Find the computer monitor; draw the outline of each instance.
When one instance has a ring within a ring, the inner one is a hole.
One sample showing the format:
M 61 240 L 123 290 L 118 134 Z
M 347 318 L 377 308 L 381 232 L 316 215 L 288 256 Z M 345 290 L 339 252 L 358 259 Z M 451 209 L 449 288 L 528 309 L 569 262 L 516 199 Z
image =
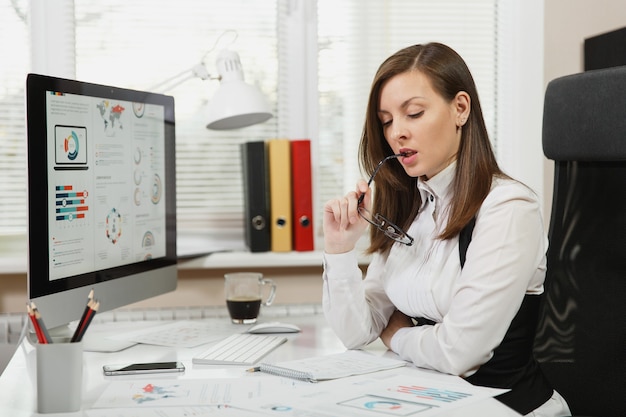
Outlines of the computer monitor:
M 88 293 L 93 289 L 95 298 L 100 302 L 98 313 L 110 310 L 174 290 L 177 282 L 176 253 L 175 119 L 173 98 L 169 96 L 29 73 L 26 84 L 28 179 L 28 296 L 37 306 L 48 328 L 66 325 L 80 318 L 86 306 Z

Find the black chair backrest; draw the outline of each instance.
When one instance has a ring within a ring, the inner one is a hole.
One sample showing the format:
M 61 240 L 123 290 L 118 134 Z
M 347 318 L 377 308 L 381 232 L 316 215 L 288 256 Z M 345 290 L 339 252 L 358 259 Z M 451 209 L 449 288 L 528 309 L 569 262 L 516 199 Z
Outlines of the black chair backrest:
M 553 200 L 549 232 L 548 266 L 543 304 L 535 347 L 535 354 L 549 380 L 567 400 L 574 415 L 626 417 L 626 66 L 561 77 L 549 83 L 545 96 L 543 123 L 543 153 L 555 163 Z

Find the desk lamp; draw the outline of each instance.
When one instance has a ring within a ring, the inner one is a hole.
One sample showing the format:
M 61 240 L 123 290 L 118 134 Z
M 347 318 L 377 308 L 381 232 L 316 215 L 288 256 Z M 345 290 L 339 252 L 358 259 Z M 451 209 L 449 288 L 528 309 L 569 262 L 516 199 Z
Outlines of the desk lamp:
M 242 67 L 238 53 L 224 48 L 219 54 L 216 60 L 218 76 L 211 76 L 203 63 L 198 64 L 153 87 L 152 90 L 162 90 L 166 86 L 165 90 L 171 89 L 189 79 L 197 77 L 203 80 L 212 79 L 220 80 L 220 86 L 208 105 L 208 119 L 207 128 L 214 130 L 224 130 L 240 128 L 264 122 L 272 117 L 269 104 L 266 99 L 257 88 L 245 82 Z
M 221 81 L 220 87 L 209 103 L 209 120 L 206 128 L 218 130 L 237 128 L 264 122 L 272 117 L 269 105 L 265 97 L 253 86 L 244 82 L 244 75 L 238 53 L 230 50 L 222 50 L 215 61 Z

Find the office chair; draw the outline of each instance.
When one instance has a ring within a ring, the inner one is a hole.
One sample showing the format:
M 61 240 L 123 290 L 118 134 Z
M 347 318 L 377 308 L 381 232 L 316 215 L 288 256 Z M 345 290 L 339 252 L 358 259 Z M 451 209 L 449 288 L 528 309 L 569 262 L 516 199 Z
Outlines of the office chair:
M 626 417 L 626 66 L 577 74 L 558 78 L 549 83 L 545 95 L 543 122 L 543 148 L 545 156 L 554 161 L 554 190 L 549 232 L 550 243 L 547 256 L 547 272 L 544 297 L 535 346 L 535 355 L 547 377 L 568 402 L 573 416 Z

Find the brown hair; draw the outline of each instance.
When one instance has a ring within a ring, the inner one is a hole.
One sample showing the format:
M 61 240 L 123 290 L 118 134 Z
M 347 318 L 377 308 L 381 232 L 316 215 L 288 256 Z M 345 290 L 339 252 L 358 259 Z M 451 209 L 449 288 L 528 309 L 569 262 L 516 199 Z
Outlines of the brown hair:
M 359 161 L 362 169 L 370 175 L 381 160 L 393 152 L 385 139 L 378 113 L 381 90 L 387 81 L 396 75 L 410 71 L 418 71 L 427 76 L 436 92 L 449 102 L 462 90 L 470 96 L 471 104 L 469 117 L 462 129 L 462 134 L 457 156 L 457 165 L 453 185 L 453 199 L 446 228 L 438 238 L 446 240 L 455 237 L 475 215 L 489 192 L 493 176 L 505 176 L 498 166 L 490 143 L 474 81 L 465 62 L 454 50 L 440 43 L 430 43 L 422 45 L 415 45 L 402 49 L 385 60 L 378 69 L 373 81 L 366 111 L 366 117 L 359 149 Z M 383 164 L 375 179 L 376 187 L 373 211 L 381 214 L 407 230 L 417 214 L 422 201 L 416 185 L 417 179 L 407 175 L 399 162 L 394 159 Z M 375 228 L 371 228 L 369 253 L 388 251 L 394 242 Z

